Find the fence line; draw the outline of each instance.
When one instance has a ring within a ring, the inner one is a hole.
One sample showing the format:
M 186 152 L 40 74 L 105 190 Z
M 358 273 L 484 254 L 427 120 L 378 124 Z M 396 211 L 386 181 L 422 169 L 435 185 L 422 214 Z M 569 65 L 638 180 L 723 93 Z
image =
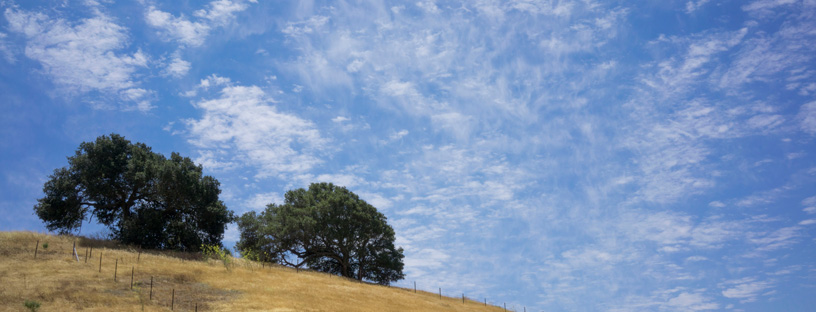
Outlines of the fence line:
M 296 273 L 300 273 L 301 268 L 275 264 L 271 263 L 268 267 L 265 262 L 261 261 L 261 269 L 272 268 L 274 267 L 294 269 Z M 374 285 L 385 286 L 391 288 L 396 288 L 403 289 L 405 288 L 388 285 L 382 285 L 362 280 L 346 277 L 347 279 L 362 283 Z M 84 263 L 87 263 L 87 260 L 93 256 L 93 246 L 89 246 L 86 250 Z M 154 276 L 150 277 L 149 301 L 152 302 L 153 296 Z M 174 311 L 175 301 L 175 288 L 171 288 L 171 299 L 170 308 Z M 325 274 L 330 276 L 335 274 L 327 272 L 318 271 L 306 268 L 302 270 L 311 273 Z M 130 289 L 133 290 L 135 275 L 135 266 L 132 266 Z M 102 273 L 103 251 L 99 250 L 99 273 Z M 114 282 L 117 282 L 118 264 L 120 258 L 116 258 L 114 272 Z M 40 240 L 38 239 L 35 246 L 35 252 L 34 257 L 37 257 Z M 142 250 L 140 247 L 137 251 L 137 264 L 141 257 Z M 168 256 L 160 253 L 155 255 L 165 258 L 176 258 L 178 257 Z M 464 292 L 461 295 L 462 304 L 466 304 L 466 297 Z M 414 293 L 418 293 L 417 282 L 413 281 Z M 250 264 L 254 263 L 257 269 L 257 261 L 244 259 Z M 440 300 L 443 299 L 441 288 L 439 286 L 438 293 Z M 74 247 L 72 251 L 72 255 L 78 258 L 78 254 Z M 227 266 L 237 267 L 236 262 L 231 262 Z M 194 302 L 194 309 L 198 312 L 198 302 Z M 487 298 L 485 297 L 483 303 L 487 307 Z M 507 311 L 506 301 L 503 305 L 504 310 Z M 524 306 L 522 311 L 526 312 L 526 306 Z M 249 268 L 245 263 L 244 267 Z M 453 300 L 454 297 L 447 297 Z M 123 263 L 124 265 L 124 257 L 122 257 Z M 207 263 L 207 258 L 203 262 Z M 184 257 L 180 260 L 184 261 Z

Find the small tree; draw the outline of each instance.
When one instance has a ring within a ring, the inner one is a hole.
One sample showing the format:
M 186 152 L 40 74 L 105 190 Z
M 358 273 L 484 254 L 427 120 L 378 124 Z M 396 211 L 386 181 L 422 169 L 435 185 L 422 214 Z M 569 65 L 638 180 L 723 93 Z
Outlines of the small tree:
M 290 190 L 286 193 L 284 205 L 270 204 L 265 211 L 259 214 L 252 212 L 242 215 L 237 221 L 242 236 L 235 248 L 243 252 L 252 251 L 256 254 L 264 254 L 270 260 L 295 267 L 307 266 L 314 269 L 360 280 L 368 280 L 385 285 L 403 278 L 403 249 L 394 247 L 395 234 L 393 228 L 387 224 L 386 217 L 369 204 L 345 188 L 336 186 L 330 183 L 314 183 L 307 189 Z
M 44 186 L 45 195 L 34 208 L 36 214 L 45 222 L 48 229 L 66 233 L 77 229 L 87 215 L 96 216 L 99 223 L 109 226 L 111 237 L 125 243 L 160 249 L 197 250 L 203 244 L 220 245 L 226 225 L 233 219 L 233 215 L 218 198 L 220 191 L 218 181 L 209 176 L 203 176 L 201 167 L 196 165 L 188 158 L 173 153 L 169 159 L 153 151 L 143 143 L 132 143 L 118 134 L 98 137 L 94 142 L 86 142 L 81 144 L 74 156 L 68 158 L 69 166 L 57 169 Z

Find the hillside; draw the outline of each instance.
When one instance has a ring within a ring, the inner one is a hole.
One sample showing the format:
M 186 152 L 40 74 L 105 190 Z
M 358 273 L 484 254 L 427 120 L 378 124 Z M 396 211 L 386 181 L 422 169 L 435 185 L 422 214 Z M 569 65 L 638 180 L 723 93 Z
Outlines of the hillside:
M 40 311 L 171 311 L 171 303 L 174 311 L 302 311 L 505 311 L 501 307 L 486 305 L 482 302 L 448 297 L 439 298 L 438 294 L 362 283 L 322 273 L 301 271 L 279 266 L 269 266 L 240 259 L 232 259 L 228 269 L 223 262 L 214 260 L 202 261 L 198 255 L 168 252 L 140 251 L 107 241 L 23 232 L 0 232 L 0 311 L 28 311 L 24 304 L 27 300 L 41 303 Z M 70 253 L 75 241 L 79 262 Z M 150 288 L 151 276 L 153 281 L 151 298 Z

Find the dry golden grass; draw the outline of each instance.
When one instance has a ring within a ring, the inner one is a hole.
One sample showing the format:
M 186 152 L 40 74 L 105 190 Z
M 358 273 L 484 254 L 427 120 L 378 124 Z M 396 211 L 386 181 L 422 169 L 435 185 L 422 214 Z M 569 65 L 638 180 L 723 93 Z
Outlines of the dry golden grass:
M 482 302 L 445 297 L 441 299 L 434 293 L 360 283 L 328 274 L 299 271 L 279 266 L 263 267 L 256 263 L 234 258 L 229 270 L 220 262 L 193 260 L 201 257 L 195 254 L 142 252 L 106 241 L 24 232 L 0 232 L 0 311 L 27 311 L 23 304 L 27 299 L 41 302 L 40 311 L 169 311 L 173 299 L 174 311 L 192 311 L 197 307 L 198 311 L 503 311 L 502 307 L 486 306 Z M 81 261 L 77 263 L 71 252 L 74 241 Z M 150 282 L 153 277 L 153 293 L 150 299 Z M 92 246 L 92 255 L 86 260 L 85 256 Z M 43 243 L 48 243 L 48 249 L 42 249 Z M 134 284 L 131 291 L 131 271 Z M 35 246 L 39 246 L 35 260 Z M 102 255 L 101 274 L 99 260 Z M 114 282 L 114 268 L 117 275 Z M 175 297 L 171 298 L 174 289 Z

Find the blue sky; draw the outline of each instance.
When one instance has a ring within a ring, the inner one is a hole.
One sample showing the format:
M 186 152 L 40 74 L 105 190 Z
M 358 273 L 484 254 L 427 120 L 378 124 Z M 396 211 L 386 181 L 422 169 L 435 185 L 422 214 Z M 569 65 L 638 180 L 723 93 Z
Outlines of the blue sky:
M 324 181 L 346 186 L 383 212 L 397 232 L 397 244 L 406 249 L 406 279 L 401 284 L 457 296 L 461 294 L 518 310 L 575 311 L 805 311 L 816 305 L 816 157 L 816 0 L 692 1 L 377 1 L 59 1 L 0 1 L 0 170 L 0 230 L 46 230 L 31 211 L 50 172 L 62 166 L 81 142 L 115 132 L 167 155 L 175 151 L 192 158 L 221 182 L 225 204 L 238 213 L 261 209 L 270 202 L 280 203 L 285 191 Z M 232 246 L 238 234 L 231 226 L 225 244 Z

